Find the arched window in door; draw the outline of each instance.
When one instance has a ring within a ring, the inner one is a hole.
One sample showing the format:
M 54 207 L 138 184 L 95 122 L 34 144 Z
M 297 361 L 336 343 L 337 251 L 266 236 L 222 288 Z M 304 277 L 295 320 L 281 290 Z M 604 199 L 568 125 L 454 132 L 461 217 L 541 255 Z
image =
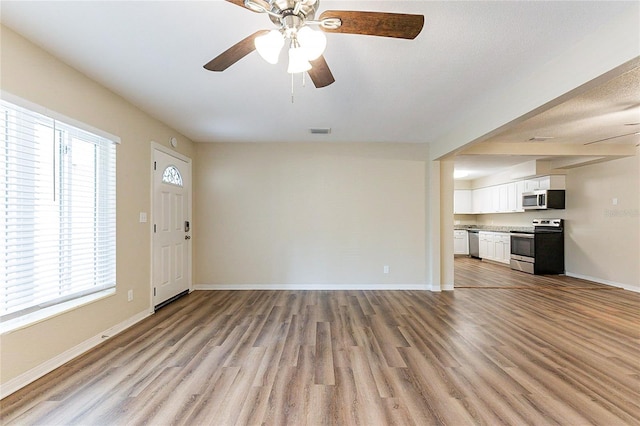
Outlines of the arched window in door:
M 171 165 L 164 170 L 162 178 L 162 182 L 165 183 L 175 185 L 183 188 L 183 180 L 181 175 L 178 169 L 175 166 Z

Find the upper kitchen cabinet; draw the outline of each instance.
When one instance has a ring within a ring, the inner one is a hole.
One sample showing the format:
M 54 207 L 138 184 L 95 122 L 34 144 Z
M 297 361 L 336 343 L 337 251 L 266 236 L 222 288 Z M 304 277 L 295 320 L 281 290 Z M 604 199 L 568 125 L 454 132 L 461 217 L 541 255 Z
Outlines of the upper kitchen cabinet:
M 549 189 L 565 189 L 565 175 L 551 175 L 490 186 L 481 188 L 469 189 L 460 189 L 454 191 L 454 214 L 479 214 L 523 212 L 522 201 L 522 194 L 526 192 Z
M 538 189 L 540 190 L 557 189 L 561 190 L 566 189 L 565 176 L 563 175 L 552 175 L 550 176 L 545 176 L 535 179 L 538 183 Z
M 472 203 L 472 191 L 469 189 L 463 189 L 459 190 L 454 190 L 454 214 L 473 214 Z
M 492 200 L 493 192 L 490 186 L 485 188 L 480 188 L 472 190 L 472 207 L 473 213 L 488 213 L 492 212 L 493 203 Z
M 490 213 L 513 212 L 517 211 L 517 190 L 516 183 L 505 184 L 470 190 L 456 190 L 454 193 L 454 213 L 470 213 L 475 214 Z M 455 201 L 458 198 L 470 201 L 469 211 L 456 210 Z

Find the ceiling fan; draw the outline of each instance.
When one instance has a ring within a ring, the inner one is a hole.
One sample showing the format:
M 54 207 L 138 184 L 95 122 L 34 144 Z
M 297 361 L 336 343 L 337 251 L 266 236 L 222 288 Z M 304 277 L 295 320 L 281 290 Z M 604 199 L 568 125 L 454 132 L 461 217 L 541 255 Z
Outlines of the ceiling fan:
M 288 72 L 293 74 L 307 71 L 317 89 L 332 84 L 335 80 L 322 54 L 326 45 L 326 38 L 323 32 L 355 34 L 408 39 L 414 39 L 422 30 L 424 23 L 424 15 L 377 12 L 326 10 L 315 21 L 314 17 L 319 6 L 319 0 L 225 0 L 257 13 L 266 13 L 278 28 L 273 30 L 259 30 L 234 45 L 206 64 L 204 68 L 211 71 L 223 71 L 256 49 L 267 62 L 276 64 L 285 42 L 289 42 L 289 59 Z M 312 29 L 311 26 L 318 27 L 321 31 Z

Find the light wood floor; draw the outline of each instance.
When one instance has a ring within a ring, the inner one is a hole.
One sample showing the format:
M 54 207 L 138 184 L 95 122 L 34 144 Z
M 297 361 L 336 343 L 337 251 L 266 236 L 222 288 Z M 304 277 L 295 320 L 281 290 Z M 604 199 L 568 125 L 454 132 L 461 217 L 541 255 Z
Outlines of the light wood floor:
M 525 273 L 510 270 L 508 265 L 461 256 L 455 258 L 455 288 L 516 288 L 541 290 L 548 289 L 566 289 L 570 290 L 581 289 L 604 290 L 619 290 L 617 288 L 579 279 L 561 275 L 529 275 Z
M 640 294 L 567 278 L 535 277 L 472 259 L 456 259 L 456 286 L 455 292 L 382 291 L 197 291 L 160 310 L 153 316 L 2 401 L 2 424 L 76 424 L 91 425 L 148 424 L 384 425 L 481 424 L 639 425 L 640 421 Z

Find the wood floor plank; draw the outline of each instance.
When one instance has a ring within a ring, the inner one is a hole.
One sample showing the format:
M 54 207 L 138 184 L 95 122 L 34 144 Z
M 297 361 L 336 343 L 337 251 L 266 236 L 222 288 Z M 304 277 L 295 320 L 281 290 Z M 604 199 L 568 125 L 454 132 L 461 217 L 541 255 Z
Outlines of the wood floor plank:
M 278 368 L 283 355 L 286 337 L 289 330 L 290 323 L 284 322 L 285 323 L 280 323 L 278 329 L 274 330 L 270 337 L 269 342 L 266 346 L 266 352 L 261 362 L 254 381 L 254 386 L 258 386 L 270 388 L 275 380 L 275 376 L 278 372 Z
M 410 426 L 417 425 L 411 416 L 408 409 L 401 398 L 383 398 L 382 405 L 385 412 L 385 417 L 387 420 L 387 425 L 404 426 Z
M 456 258 L 455 291 L 438 293 L 415 291 L 198 291 L 179 299 L 123 333 L 105 338 L 104 343 L 0 401 L 0 423 L 4 425 L 56 424 L 105 425 L 169 424 L 174 425 L 434 425 L 439 424 L 640 425 L 640 294 L 564 276 L 533 276 L 474 259 Z
M 389 372 L 391 368 L 395 368 L 397 363 L 401 367 L 407 367 L 399 352 L 396 351 L 397 357 L 400 361 L 389 363 L 388 359 L 384 354 L 378 342 L 375 338 L 371 329 L 367 328 L 363 330 L 366 335 L 367 346 L 362 347 L 366 350 L 364 352 L 367 359 L 367 363 L 375 382 L 379 397 L 384 398 L 389 398 L 395 396 L 389 376 Z
M 335 385 L 335 375 L 333 358 L 332 341 L 330 326 L 330 322 L 317 322 L 316 325 L 317 334 L 316 338 L 315 353 L 315 365 L 314 384 L 321 385 Z
M 381 398 L 366 355 L 364 347 L 355 346 L 350 348 L 350 356 L 356 393 L 356 399 L 354 403 L 356 415 L 361 424 L 368 425 L 387 424 L 386 414 L 380 403 Z
M 255 376 L 265 352 L 265 347 L 254 347 L 249 350 L 244 359 L 244 361 L 227 393 L 216 410 L 216 418 L 220 424 L 235 424 L 240 413 L 245 403 L 247 397 L 252 387 Z
M 340 407 L 338 411 L 335 415 L 338 420 L 337 425 L 359 425 L 364 424 L 360 416 L 360 411 L 358 395 L 355 382 L 354 374 L 352 368 L 348 367 L 340 367 L 336 369 L 336 380 L 335 393 L 336 405 Z

